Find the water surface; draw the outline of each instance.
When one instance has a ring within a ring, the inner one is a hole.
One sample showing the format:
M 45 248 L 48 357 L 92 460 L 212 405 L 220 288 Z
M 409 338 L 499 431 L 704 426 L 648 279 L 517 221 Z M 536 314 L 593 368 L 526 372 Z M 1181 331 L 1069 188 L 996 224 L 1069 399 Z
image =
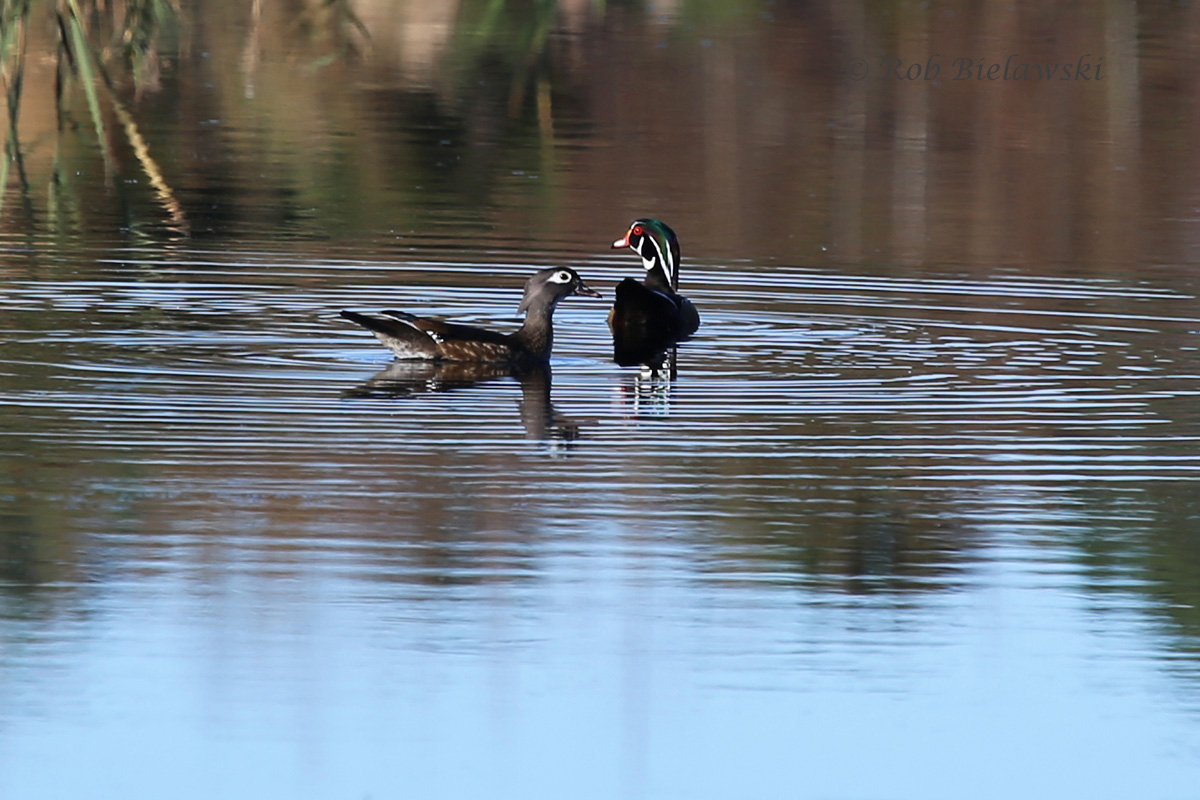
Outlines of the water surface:
M 307 72 L 231 9 L 228 38 L 213 33 L 223 16 L 198 18 L 191 47 L 136 109 L 180 199 L 186 231 L 125 162 L 125 183 L 106 180 L 97 152 L 77 140 L 79 202 L 64 215 L 61 198 L 9 188 L 0 246 L 0 795 L 7 797 L 719 797 L 936 798 L 1041 796 L 1191 798 L 1200 782 L 1200 546 L 1197 276 L 1188 162 L 1166 145 L 1181 101 L 1155 79 L 1185 48 L 1156 14 L 1141 21 L 1146 48 L 1118 90 L 999 87 L 988 97 L 949 84 L 915 105 L 910 86 L 851 85 L 832 67 L 857 53 L 854 35 L 817 51 L 823 27 L 873 32 L 883 23 L 780 11 L 718 19 L 626 9 L 558 18 L 539 66 L 521 83 L 505 49 L 444 41 L 424 61 L 380 33 L 437 29 L 385 23 L 363 4 L 375 47 L 370 57 Z M 704 324 L 661 371 L 615 366 L 602 302 L 573 297 L 558 307 L 552 369 L 523 375 L 402 365 L 337 311 L 394 308 L 511 330 L 524 278 L 546 264 L 570 264 L 607 297 L 638 260 L 606 246 L 639 214 L 663 215 L 682 236 L 684 285 Z M 945 28 L 932 16 L 936 48 L 975 45 L 979 32 Z M 1124 53 L 1118 20 L 1102 20 L 1096 45 Z M 992 45 L 1028 49 L 1018 30 Z M 997 103 L 1016 121 L 996 132 Z M 900 44 L 925 41 L 901 23 Z M 45 147 L 30 140 L 30 171 Z

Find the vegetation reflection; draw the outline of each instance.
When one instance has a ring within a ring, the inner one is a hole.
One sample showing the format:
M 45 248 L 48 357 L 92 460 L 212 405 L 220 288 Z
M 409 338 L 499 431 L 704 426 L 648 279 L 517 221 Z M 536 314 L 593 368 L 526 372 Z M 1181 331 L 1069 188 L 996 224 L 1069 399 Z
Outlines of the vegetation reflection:
M 153 80 L 159 68 L 158 49 L 161 39 L 178 17 L 178 10 L 169 0 L 135 0 L 112 4 L 73 0 L 62 0 L 53 5 L 52 16 L 57 37 L 43 46 L 55 52 L 55 110 L 58 123 L 52 183 L 54 199 L 66 182 L 57 147 L 65 130 L 75 129 L 65 97 L 76 83 L 85 97 L 91 123 L 108 175 L 115 169 L 102 103 L 106 100 L 168 215 L 179 228 L 186 225 L 183 210 L 150 152 L 136 122 L 119 98 L 112 71 L 119 68 L 132 77 L 136 90 Z M 29 199 L 30 183 L 21 154 L 19 123 L 31 26 L 37 22 L 33 0 L 5 3 L 0 12 L 0 62 L 6 89 L 7 126 L 4 163 L 0 168 L 0 212 L 7 189 L 10 166 L 16 166 L 18 187 L 27 212 L 32 208 Z

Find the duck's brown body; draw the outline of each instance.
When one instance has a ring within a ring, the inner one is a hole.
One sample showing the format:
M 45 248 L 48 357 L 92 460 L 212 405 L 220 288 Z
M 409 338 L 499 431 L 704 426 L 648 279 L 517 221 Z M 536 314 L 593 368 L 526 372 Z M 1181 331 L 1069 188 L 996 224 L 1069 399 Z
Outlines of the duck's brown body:
M 525 323 L 516 331 L 509 334 L 417 316 L 401 311 L 385 311 L 375 316 L 342 310 L 341 316 L 369 330 L 400 359 L 442 361 L 513 363 L 544 362 L 550 358 L 553 342 L 552 315 L 557 302 L 568 295 L 601 296 L 586 285 L 575 271 L 565 268 L 553 268 L 539 271 L 527 282 L 520 310 L 526 312 Z

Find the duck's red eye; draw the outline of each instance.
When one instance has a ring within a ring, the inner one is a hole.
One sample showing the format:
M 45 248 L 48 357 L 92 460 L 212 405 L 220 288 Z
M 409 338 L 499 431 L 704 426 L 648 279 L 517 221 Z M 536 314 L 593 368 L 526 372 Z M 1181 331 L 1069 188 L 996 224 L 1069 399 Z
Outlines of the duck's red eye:
M 632 230 L 632 234 L 638 236 L 643 235 L 644 231 L 643 227 L 640 225 L 635 225 Z

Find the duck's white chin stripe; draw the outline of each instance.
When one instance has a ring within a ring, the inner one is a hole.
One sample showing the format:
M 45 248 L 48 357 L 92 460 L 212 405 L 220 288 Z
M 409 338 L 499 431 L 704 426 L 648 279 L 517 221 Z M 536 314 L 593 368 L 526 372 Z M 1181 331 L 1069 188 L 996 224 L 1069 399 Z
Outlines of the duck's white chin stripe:
M 668 281 L 674 284 L 674 265 L 671 261 L 671 252 L 664 253 L 657 240 L 648 235 L 643 241 L 650 241 L 657 252 L 659 257 L 658 262 L 661 264 Z M 644 268 L 648 271 L 652 268 L 655 262 L 653 259 L 648 259 L 643 255 Z

